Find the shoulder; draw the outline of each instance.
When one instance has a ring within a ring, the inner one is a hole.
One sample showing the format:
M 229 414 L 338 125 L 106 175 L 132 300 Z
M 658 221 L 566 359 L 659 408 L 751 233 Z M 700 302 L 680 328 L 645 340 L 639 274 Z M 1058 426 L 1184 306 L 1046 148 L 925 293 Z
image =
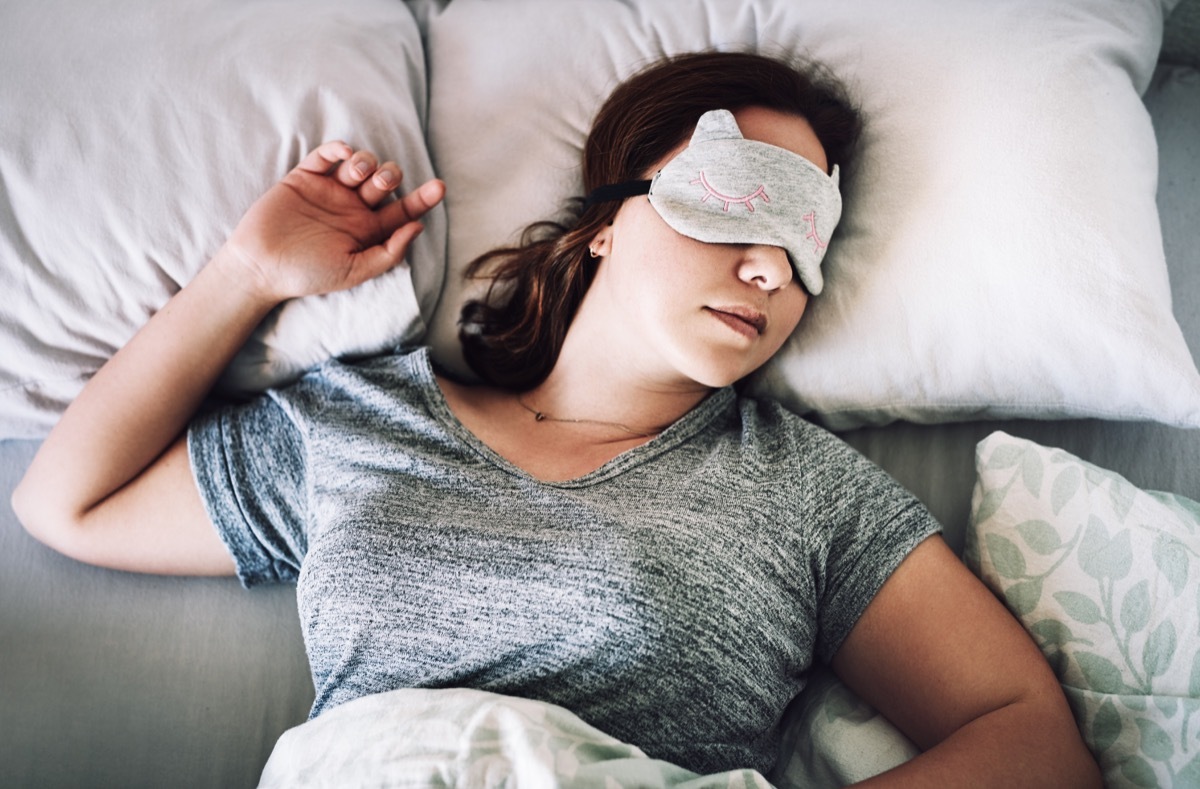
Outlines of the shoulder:
M 432 380 L 431 366 L 428 347 L 403 349 L 390 353 L 361 357 L 332 358 L 315 365 L 304 373 L 292 386 L 318 386 L 330 381 L 357 383 L 364 385 L 419 385 L 427 380 Z
M 890 503 L 881 509 L 906 508 L 917 503 L 915 497 L 879 466 L 831 432 L 788 410 L 774 401 L 739 396 L 737 400 L 740 451 L 749 459 L 760 480 L 787 492 L 790 498 L 799 496 L 806 505 L 830 511 L 861 507 L 867 504 Z
M 834 434 L 798 415 L 772 400 L 752 398 L 738 395 L 737 404 L 739 439 L 745 449 L 762 455 L 774 463 L 787 467 L 818 467 L 828 464 L 842 466 L 846 464 L 873 464 Z
M 258 421 L 277 422 L 281 420 L 304 432 L 347 422 L 356 422 L 423 406 L 427 401 L 426 388 L 434 385 L 426 348 L 419 349 L 356 359 L 328 359 L 310 368 L 295 380 L 284 382 L 248 399 L 237 401 L 216 401 L 206 413 L 225 421 L 234 420 L 247 424 Z
M 360 400 L 381 393 L 404 396 L 406 392 L 416 395 L 434 382 L 426 347 L 361 358 L 333 358 L 322 362 L 309 369 L 296 381 L 268 390 L 267 395 L 281 403 L 310 404 Z

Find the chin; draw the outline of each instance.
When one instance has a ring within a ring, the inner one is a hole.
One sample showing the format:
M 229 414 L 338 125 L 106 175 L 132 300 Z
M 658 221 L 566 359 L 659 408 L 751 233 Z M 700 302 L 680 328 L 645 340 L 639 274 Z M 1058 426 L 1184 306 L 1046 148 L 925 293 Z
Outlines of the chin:
M 717 389 L 736 384 L 758 370 L 770 358 L 765 345 L 746 347 L 720 342 L 701 336 L 694 336 L 676 344 L 663 357 L 678 374 L 695 383 L 710 389 Z
M 748 366 L 744 364 L 718 364 L 710 363 L 702 365 L 695 365 L 691 371 L 690 377 L 698 383 L 706 387 L 717 389 L 736 384 L 752 374 L 762 365 Z

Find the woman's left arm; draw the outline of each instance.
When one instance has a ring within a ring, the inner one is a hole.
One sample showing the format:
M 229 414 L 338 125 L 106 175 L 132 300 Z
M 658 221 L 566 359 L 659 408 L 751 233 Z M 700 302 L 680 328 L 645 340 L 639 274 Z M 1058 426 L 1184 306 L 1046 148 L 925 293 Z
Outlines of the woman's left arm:
M 903 765 L 859 785 L 863 786 L 1100 787 L 1099 769 L 1081 739 L 1068 704 L 1051 669 L 1025 630 L 979 580 L 969 571 L 938 536 L 921 542 L 884 584 L 835 655 L 831 666 L 843 681 L 911 738 L 925 752 Z

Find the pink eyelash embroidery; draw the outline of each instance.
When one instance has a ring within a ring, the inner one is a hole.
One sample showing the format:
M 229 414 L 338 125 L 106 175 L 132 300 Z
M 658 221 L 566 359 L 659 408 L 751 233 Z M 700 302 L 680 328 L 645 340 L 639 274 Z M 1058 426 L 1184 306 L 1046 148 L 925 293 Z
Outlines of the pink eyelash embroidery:
M 765 185 L 761 185 L 753 192 L 747 195 L 739 197 L 725 195 L 714 188 L 708 181 L 703 171 L 700 171 L 698 178 L 691 181 L 692 185 L 698 183 L 702 185 L 705 191 L 704 196 L 700 198 L 700 202 L 705 202 L 711 197 L 715 197 L 724 203 L 723 210 L 728 213 L 731 204 L 741 203 L 751 212 L 755 211 L 752 201 L 757 197 L 765 203 L 769 203 L 770 199 L 765 191 Z
M 815 212 L 811 211 L 801 217 L 809 223 L 810 229 L 805 238 L 814 241 L 815 247 L 814 251 L 819 252 L 827 247 L 827 242 L 824 242 L 819 236 L 816 226 Z

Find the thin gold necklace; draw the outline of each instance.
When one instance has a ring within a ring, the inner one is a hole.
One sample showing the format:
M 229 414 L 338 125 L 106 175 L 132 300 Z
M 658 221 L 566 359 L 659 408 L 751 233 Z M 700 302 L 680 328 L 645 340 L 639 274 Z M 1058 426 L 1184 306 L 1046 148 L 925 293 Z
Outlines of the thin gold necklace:
M 523 408 L 531 413 L 537 422 L 548 421 L 573 424 L 589 424 L 613 427 L 617 428 L 633 436 L 646 438 L 655 436 L 663 432 L 666 428 L 657 428 L 648 432 L 636 430 L 622 423 L 591 419 L 560 418 L 534 408 L 525 402 L 522 395 L 518 393 L 517 401 Z

